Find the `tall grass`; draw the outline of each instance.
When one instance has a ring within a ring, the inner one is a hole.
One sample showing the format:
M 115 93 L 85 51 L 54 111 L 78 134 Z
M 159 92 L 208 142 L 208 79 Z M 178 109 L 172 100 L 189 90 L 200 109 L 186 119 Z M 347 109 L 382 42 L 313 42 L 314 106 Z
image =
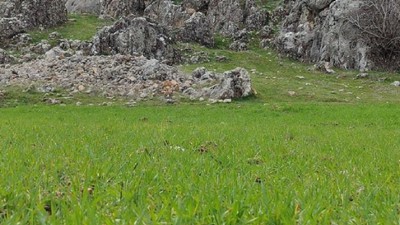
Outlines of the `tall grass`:
M 398 106 L 389 104 L 373 105 L 312 104 L 306 105 L 298 103 L 262 104 L 238 104 L 204 106 L 194 105 L 138 107 L 129 109 L 121 107 L 24 107 L 1 109 L 0 118 L 0 150 L 2 154 L 0 162 L 0 201 L 1 223 L 6 224 L 117 224 L 249 224 L 328 224 L 398 224 L 400 198 L 398 191 L 400 164 Z

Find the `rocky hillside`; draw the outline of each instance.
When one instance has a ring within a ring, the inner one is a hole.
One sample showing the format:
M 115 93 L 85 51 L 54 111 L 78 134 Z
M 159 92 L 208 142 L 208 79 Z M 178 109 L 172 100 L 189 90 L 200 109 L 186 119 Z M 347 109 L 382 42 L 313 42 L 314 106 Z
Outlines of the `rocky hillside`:
M 115 0 L 95 1 L 72 1 L 49 4 L 42 11 L 38 10 L 38 2 L 25 0 L 18 3 L 9 1 L 3 3 L 11 10 L 3 10 L 1 18 L 5 20 L 10 19 L 7 24 L 21 23 L 21 28 L 3 36 L 8 43 L 0 46 L 8 50 L 0 50 L 0 85 L 10 86 L 19 85 L 38 87 L 38 91 L 50 91 L 60 88 L 73 94 L 79 92 L 98 93 L 103 96 L 122 96 L 137 100 L 148 99 L 163 95 L 168 101 L 172 101 L 172 93 L 178 93 L 191 99 L 218 101 L 226 101 L 247 96 L 252 94 L 250 78 L 246 70 L 240 68 L 221 74 L 210 72 L 203 68 L 194 71 L 192 76 L 181 73 L 173 65 L 182 61 L 180 50 L 176 43 L 181 42 L 197 42 L 206 46 L 214 46 L 214 31 L 231 37 L 239 32 L 242 41 L 246 39 L 247 43 L 236 44 L 243 50 L 242 44 L 247 44 L 248 38 L 242 38 L 249 34 L 246 30 L 255 30 L 267 25 L 267 17 L 263 10 L 257 7 L 254 0 L 249 0 L 242 6 L 238 0 L 225 2 L 230 7 L 223 7 L 219 1 L 210 1 L 210 6 L 206 3 L 196 6 L 187 1 L 178 6 L 171 1 L 140 1 Z M 34 44 L 30 35 L 21 32 L 39 26 L 50 26 L 66 20 L 66 8 L 78 12 L 84 12 L 91 7 L 103 17 L 119 18 L 110 26 L 102 27 L 90 41 L 68 40 L 63 38 L 56 32 L 49 35 L 51 43 L 47 40 Z M 9 52 L 19 52 L 20 54 L 10 56 Z M 232 21 L 224 24 L 224 19 Z M 51 20 L 46 22 L 45 18 Z
M 287 55 L 304 61 L 311 62 L 349 69 L 358 69 L 363 71 L 380 66 L 384 68 L 390 68 L 391 61 L 386 59 L 379 59 L 379 57 L 385 58 L 391 54 L 381 55 L 375 53 L 380 51 L 381 45 L 379 42 L 380 35 L 383 41 L 398 38 L 398 34 L 389 31 L 394 24 L 399 23 L 400 14 L 400 10 L 395 11 L 388 9 L 390 1 L 385 1 L 373 0 L 369 1 L 363 0 L 285 0 L 286 8 L 288 13 L 281 27 L 280 33 L 276 40 L 276 44 L 279 50 Z M 360 16 L 364 16 L 364 24 L 379 22 L 375 29 L 383 28 L 377 34 L 379 37 L 373 41 L 379 43 L 373 43 L 367 38 L 371 33 L 356 26 L 354 20 L 358 20 Z M 382 21 L 378 21 L 380 16 L 378 10 L 371 8 L 373 14 L 366 12 L 365 7 L 370 8 L 367 3 L 371 5 L 379 5 L 383 14 L 390 15 L 392 21 L 382 17 Z M 379 60 L 382 65 L 375 65 Z M 388 31 L 388 35 L 380 33 Z
M 201 54 L 197 55 L 181 43 L 193 43 L 212 48 L 222 35 L 230 40 L 226 47 L 236 51 L 246 51 L 259 40 L 261 48 L 273 43 L 281 53 L 305 61 L 317 63 L 327 72 L 335 72 L 329 68 L 334 66 L 365 71 L 374 67 L 370 46 L 360 38 L 360 31 L 349 20 L 349 16 L 360 8 L 362 0 L 284 0 L 281 7 L 269 13 L 258 0 L 185 0 L 179 1 L 163 0 L 82 0 L 54 1 L 12 0 L 0 0 L 0 85 L 12 85 L 23 84 L 31 86 L 62 88 L 68 90 L 73 94 L 79 92 L 90 92 L 100 93 L 105 96 L 123 96 L 138 100 L 164 95 L 171 101 L 171 93 L 178 92 L 182 95 L 192 99 L 211 99 L 223 101 L 247 96 L 253 93 L 249 76 L 246 70 L 239 68 L 219 75 L 201 68 L 195 70 L 191 76 L 180 73 L 174 65 L 189 62 L 197 63 L 202 61 Z M 71 12 L 85 12 L 96 13 L 99 17 L 114 18 L 113 24 L 99 29 L 92 39 L 85 41 L 64 39 L 58 32 L 50 33 L 48 40 L 33 44 L 31 35 L 22 32 L 29 29 L 56 25 L 67 20 L 67 9 Z M 274 26 L 281 21 L 281 28 L 273 41 Z M 227 61 L 227 56 L 216 56 L 215 61 Z M 360 77 L 367 77 L 364 72 Z
M 67 19 L 67 11 L 65 5 L 65 1 L 44 0 L 40 1 L 32 0 L 0 0 L 0 42 L 15 35 L 31 28 L 35 27 L 44 26 L 42 27 L 53 26 L 65 22 Z
M 199 19 L 207 22 L 202 22 L 211 29 L 211 32 L 216 32 L 228 36 L 232 36 L 240 30 L 246 28 L 249 30 L 259 30 L 268 24 L 268 15 L 267 11 L 259 7 L 256 0 L 194 0 L 184 0 L 178 5 L 169 0 L 158 0 L 154 1 L 142 0 L 106 0 L 102 1 L 96 0 L 67 0 L 67 7 L 70 12 L 83 12 L 98 13 L 104 16 L 109 17 L 118 18 L 132 14 L 138 16 L 144 16 L 152 19 L 163 25 L 175 28 L 182 28 L 195 13 L 202 13 L 204 16 L 195 15 Z

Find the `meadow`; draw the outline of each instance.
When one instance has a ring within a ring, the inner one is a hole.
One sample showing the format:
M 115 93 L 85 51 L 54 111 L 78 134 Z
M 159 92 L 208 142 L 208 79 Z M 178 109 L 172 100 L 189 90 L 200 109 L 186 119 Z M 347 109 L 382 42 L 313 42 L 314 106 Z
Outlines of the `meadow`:
M 1 167 L 0 180 L 0 219 L 2 224 L 103 224 L 399 224 L 400 197 L 398 190 L 400 179 L 400 167 L 398 106 L 394 104 L 362 105 L 320 104 L 265 104 L 244 102 L 225 105 L 192 105 L 123 107 L 29 106 L 1 109 L 0 120 Z
M 48 105 L 41 101 L 43 94 L 30 91 L 23 92 L 9 87 L 1 87 L 5 97 L 0 100 L 0 224 L 396 224 L 400 224 L 400 129 L 399 88 L 389 84 L 400 77 L 395 73 L 371 72 L 368 79 L 355 79 L 358 72 L 335 69 L 337 74 L 327 75 L 311 69 L 311 65 L 298 63 L 280 56 L 272 50 L 262 50 L 254 46 L 248 51 L 239 53 L 232 52 L 220 45 L 213 49 L 190 45 L 196 51 L 204 51 L 212 57 L 208 63 L 180 66 L 181 71 L 188 73 L 200 65 L 219 72 L 242 66 L 250 71 L 257 95 L 228 104 L 213 104 L 182 99 L 172 105 L 157 101 L 142 102 L 132 107 L 124 106 L 124 99 L 116 99 L 113 106 L 100 106 L 96 103 L 107 100 L 97 97 L 76 95 L 66 101 L 64 105 Z M 221 55 L 227 56 L 228 61 L 220 63 L 212 58 Z M 82 106 L 75 106 L 76 101 L 84 102 Z M 62 90 L 54 95 L 65 95 Z

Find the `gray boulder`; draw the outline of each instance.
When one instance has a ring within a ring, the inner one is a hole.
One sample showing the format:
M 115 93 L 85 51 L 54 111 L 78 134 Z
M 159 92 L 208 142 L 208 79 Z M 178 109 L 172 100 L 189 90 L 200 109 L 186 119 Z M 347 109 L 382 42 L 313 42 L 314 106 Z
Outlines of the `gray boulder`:
M 201 44 L 207 46 L 211 47 L 214 46 L 214 39 L 213 34 L 210 28 L 210 24 L 207 18 L 204 14 L 200 12 L 195 12 L 189 19 L 184 22 L 184 24 L 180 30 L 180 35 L 179 40 L 185 42 L 196 42 Z
M 244 51 L 248 49 L 248 44 L 250 40 L 249 34 L 246 28 L 242 30 L 237 32 L 233 37 L 233 43 L 228 47 L 232 50 L 237 51 Z
M 162 25 L 166 27 L 173 28 L 182 27 L 185 21 L 190 18 L 191 14 L 186 12 L 186 10 L 180 6 L 173 4 L 173 2 L 169 0 L 155 0 L 146 6 L 146 8 L 144 11 L 144 16 L 148 17 Z
M 67 19 L 67 12 L 65 6 L 65 1 L 44 0 L 40 1 L 32 0 L 4 0 L 0 2 L 0 42 L 26 30 L 41 26 L 45 27 L 52 26 L 65 22 Z
M 373 66 L 368 57 L 369 51 L 368 47 L 358 38 L 359 34 L 356 28 L 351 25 L 346 18 L 349 14 L 353 13 L 359 8 L 362 1 L 358 0 L 294 0 L 289 9 L 289 14 L 283 22 L 280 33 L 275 42 L 277 47 L 280 52 L 292 57 L 305 61 L 313 62 L 317 63 L 322 62 L 329 62 L 330 65 L 348 69 L 356 69 L 365 70 Z
M 158 0 L 150 3 L 146 8 L 144 12 L 144 15 L 156 21 L 160 24 L 168 28 L 168 30 L 173 31 L 176 33 L 175 37 L 177 41 L 188 42 L 196 42 L 206 46 L 214 46 L 214 39 L 212 29 L 212 25 L 209 21 L 205 14 L 201 12 L 196 12 L 187 8 L 177 5 L 173 4 L 173 2 L 169 0 Z
M 235 99 L 249 96 L 253 93 L 251 83 L 251 79 L 246 69 L 240 68 L 236 68 L 236 69 L 229 71 L 224 72 L 223 76 L 220 83 L 215 85 L 205 91 L 208 93 L 210 99 L 217 99 L 215 100 L 224 99 Z
M 48 0 L 37 1 L 35 0 L 4 0 L 0 2 L 0 18 L 11 18 L 16 17 L 25 23 L 28 27 L 28 28 L 40 26 L 53 26 L 65 22 L 67 19 L 67 12 L 65 6 L 65 1 L 61 0 L 60 1 Z
M 266 11 L 258 7 L 255 0 L 210 0 L 207 6 L 208 7 L 207 16 L 213 28 L 213 32 L 221 33 L 226 36 L 232 36 L 242 28 L 246 28 L 250 31 L 256 31 L 260 29 L 264 26 L 268 24 L 268 15 Z
M 145 0 L 102 0 L 101 5 L 101 14 L 105 16 L 109 16 L 117 19 L 121 17 L 130 15 L 132 14 L 138 16 L 142 16 L 145 8 Z
M 101 10 L 101 4 L 102 0 L 67 0 L 66 5 L 67 11 L 70 13 L 85 13 L 96 14 L 100 14 Z
M 210 2 L 210 0 L 183 0 L 182 3 L 182 7 L 192 10 L 205 13 L 208 11 L 208 7 Z
M 175 53 L 172 46 L 173 42 L 167 32 L 165 28 L 142 17 L 136 17 L 132 15 L 128 17 L 124 17 L 110 26 L 106 27 L 99 31 L 95 37 L 94 36 L 91 52 L 93 55 L 106 54 L 104 55 L 125 54 L 134 55 L 141 54 L 148 58 L 152 58 L 160 60 L 165 60 L 171 63 L 175 61 Z
M 10 38 L 19 33 L 23 32 L 27 26 L 26 25 L 24 22 L 15 17 L 11 17 L 13 18 L 0 18 L 0 43 L 5 40 Z

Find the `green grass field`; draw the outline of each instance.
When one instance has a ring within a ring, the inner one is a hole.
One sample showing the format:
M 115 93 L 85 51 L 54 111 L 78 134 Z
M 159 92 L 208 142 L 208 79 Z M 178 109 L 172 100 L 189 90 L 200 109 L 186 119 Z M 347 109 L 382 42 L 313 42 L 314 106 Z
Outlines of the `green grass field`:
M 278 103 L 267 104 L 242 102 L 228 105 L 209 105 L 143 106 L 134 108 L 116 107 L 60 107 L 30 106 L 1 109 L 0 120 L 0 147 L 2 156 L 0 162 L 0 220 L 2 224 L 106 224 L 385 224 L 399 224 L 400 197 L 398 188 L 400 183 L 400 154 L 399 107 L 394 104 L 365 105 Z
M 358 72 L 337 70 L 337 74 L 329 75 L 308 69 L 312 66 L 279 57 L 274 51 L 253 48 L 248 52 L 235 53 L 221 48 L 207 49 L 191 44 L 196 51 L 206 51 L 212 58 L 220 54 L 229 58 L 228 62 L 218 63 L 214 60 L 206 64 L 183 65 L 179 68 L 187 74 L 200 65 L 219 72 L 240 66 L 257 72 L 251 73 L 257 95 L 228 104 L 213 104 L 184 100 L 173 105 L 157 102 L 142 102 L 131 108 L 123 106 L 126 99 L 116 98 L 114 106 L 97 106 L 97 102 L 110 101 L 99 97 L 79 95 L 68 99 L 65 106 L 56 105 L 50 106 L 43 103 L 44 94 L 29 90 L 21 93 L 21 88 L 1 87 L 0 108 L 0 224 L 386 224 L 400 224 L 400 106 L 400 89 L 389 84 L 400 78 L 397 73 L 370 72 L 370 78 L 361 80 L 354 79 Z M 59 90 L 52 95 L 60 97 L 69 95 Z M 77 101 L 84 102 L 83 106 L 74 106 Z

